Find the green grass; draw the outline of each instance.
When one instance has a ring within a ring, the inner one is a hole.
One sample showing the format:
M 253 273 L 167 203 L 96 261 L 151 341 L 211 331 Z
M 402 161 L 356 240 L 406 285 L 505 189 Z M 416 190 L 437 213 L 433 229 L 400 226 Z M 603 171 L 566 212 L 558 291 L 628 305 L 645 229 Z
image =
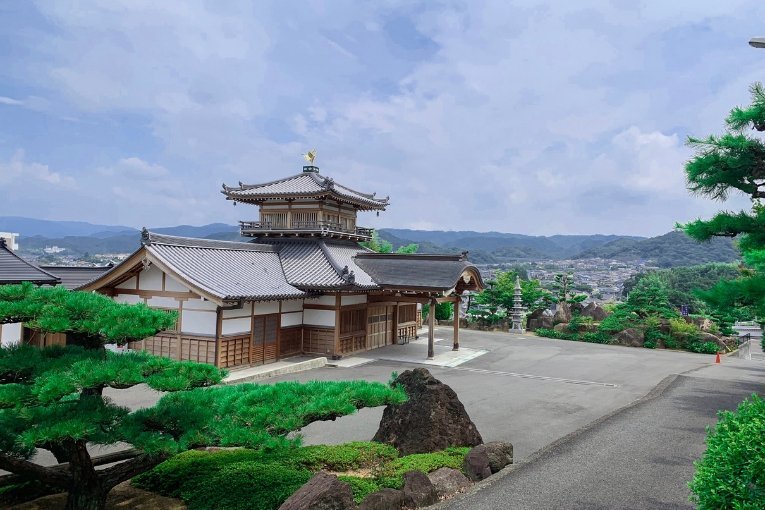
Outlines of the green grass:
M 133 479 L 133 484 L 140 488 L 184 500 L 190 510 L 234 509 L 276 510 L 286 498 L 306 482 L 316 472 L 323 469 L 339 473 L 340 478 L 351 485 L 355 500 L 358 504 L 369 494 L 384 487 L 401 488 L 405 471 L 419 470 L 427 473 L 442 467 L 462 468 L 463 460 L 470 448 L 452 448 L 439 452 L 399 457 L 396 449 L 388 445 L 371 442 L 354 442 L 338 445 L 320 445 L 278 450 L 270 452 L 242 449 L 213 451 L 188 451 L 174 457 L 151 470 Z M 357 476 L 355 470 L 364 470 L 370 473 L 368 477 Z

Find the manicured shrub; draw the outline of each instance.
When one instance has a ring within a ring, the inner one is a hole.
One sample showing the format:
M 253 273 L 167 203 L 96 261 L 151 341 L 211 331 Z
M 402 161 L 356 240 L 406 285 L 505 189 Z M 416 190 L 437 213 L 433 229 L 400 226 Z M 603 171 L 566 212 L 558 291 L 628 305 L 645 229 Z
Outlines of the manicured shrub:
M 440 303 L 436 305 L 435 316 L 435 320 L 448 320 L 452 318 L 453 304 L 448 302 L 444 303 Z
M 719 419 L 717 425 L 708 429 L 706 443 L 708 448 L 701 459 L 695 463 L 696 471 L 694 478 L 689 484 L 692 492 L 691 500 L 698 505 L 699 510 L 725 509 L 748 510 L 760 510 L 765 508 L 765 402 L 755 394 L 740 404 L 735 412 L 725 411 L 718 413 Z
M 657 346 L 657 344 L 655 340 L 645 340 L 643 346 L 643 347 L 651 349 L 655 349 Z
M 610 335 L 600 331 L 596 332 L 586 332 L 579 335 L 579 339 L 584 342 L 592 343 L 607 344 L 611 342 L 611 338 Z
M 713 342 L 700 342 L 696 341 L 691 343 L 687 346 L 688 350 L 698 353 L 711 354 L 715 354 L 719 352 L 720 348 L 717 343 Z

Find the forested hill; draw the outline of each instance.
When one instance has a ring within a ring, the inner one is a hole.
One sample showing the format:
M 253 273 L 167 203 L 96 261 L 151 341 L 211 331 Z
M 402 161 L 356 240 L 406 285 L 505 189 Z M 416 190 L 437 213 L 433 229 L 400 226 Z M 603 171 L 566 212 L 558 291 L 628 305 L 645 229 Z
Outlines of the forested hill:
M 468 231 L 431 231 L 396 229 L 380 229 L 380 237 L 392 243 L 394 248 L 411 243 L 419 243 L 421 253 L 451 253 L 468 250 L 472 261 L 478 263 L 499 263 L 546 259 L 568 259 L 601 258 L 628 261 L 641 261 L 662 267 L 688 266 L 712 262 L 731 262 L 739 259 L 739 255 L 731 239 L 715 239 L 707 243 L 700 243 L 691 239 L 682 232 L 673 232 L 652 238 L 610 235 L 575 235 L 531 236 L 495 232 L 483 233 Z
M 660 267 L 670 267 L 687 266 L 715 262 L 730 262 L 738 260 L 740 256 L 733 241 L 729 238 L 716 238 L 706 242 L 699 242 L 692 239 L 682 232 L 671 232 L 654 238 L 637 240 L 633 239 L 619 239 L 585 251 L 579 254 L 574 258 L 604 258 L 622 260 L 642 260 L 649 261 Z

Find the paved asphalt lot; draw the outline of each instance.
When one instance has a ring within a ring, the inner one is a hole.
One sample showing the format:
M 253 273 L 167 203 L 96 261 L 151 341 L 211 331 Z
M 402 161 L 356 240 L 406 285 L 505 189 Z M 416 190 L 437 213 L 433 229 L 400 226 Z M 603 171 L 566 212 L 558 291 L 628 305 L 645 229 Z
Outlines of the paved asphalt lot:
M 706 369 L 697 376 L 680 376 L 671 381 L 662 392 L 601 421 L 546 449 L 537 457 L 503 472 L 484 486 L 439 507 L 452 510 L 483 509 L 562 509 L 579 510 L 618 509 L 690 509 L 688 482 L 694 474 L 693 461 L 704 453 L 705 428 L 716 422 L 716 412 L 721 409 L 733 409 L 748 395 L 765 392 L 765 363 L 758 366 Z M 748 372 L 742 381 L 737 377 L 736 370 Z M 716 377 L 725 371 L 723 379 Z M 759 383 L 751 382 L 753 378 L 759 379 Z
M 668 375 L 695 370 L 713 363 L 715 357 L 695 354 L 592 344 L 513 335 L 462 330 L 461 346 L 486 349 L 490 352 L 455 368 L 428 367 L 435 377 L 450 385 L 458 394 L 485 441 L 498 440 L 510 441 L 515 446 L 515 458 L 520 460 L 556 440 L 592 422 L 600 417 L 642 397 Z M 336 443 L 354 440 L 369 440 L 377 429 L 383 408 L 361 410 L 358 414 L 327 422 L 314 423 L 302 430 L 306 443 Z M 352 368 L 325 368 L 278 378 L 272 380 L 338 380 L 359 379 L 387 381 L 393 371 L 401 372 L 418 365 L 386 361 L 377 362 Z M 451 328 L 439 328 L 436 335 L 451 343 Z M 425 355 L 425 341 L 420 340 Z

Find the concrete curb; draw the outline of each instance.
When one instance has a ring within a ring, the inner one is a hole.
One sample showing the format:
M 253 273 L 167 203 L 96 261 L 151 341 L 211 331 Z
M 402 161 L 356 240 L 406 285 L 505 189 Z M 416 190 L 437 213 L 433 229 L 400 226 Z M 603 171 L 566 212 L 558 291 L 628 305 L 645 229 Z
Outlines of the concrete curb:
M 617 415 L 647 403 L 661 396 L 666 390 L 672 386 L 681 374 L 673 374 L 664 378 L 648 393 L 644 396 L 595 420 L 587 425 L 556 440 L 532 454 L 519 463 L 509 465 L 499 472 L 477 483 L 468 491 L 447 500 L 428 507 L 433 510 L 446 508 L 451 504 L 466 496 L 480 491 L 501 480 L 512 473 L 532 464 L 537 461 L 552 454 L 554 450 L 588 432 Z
M 233 372 L 220 384 L 228 385 L 267 379 L 273 377 L 290 374 L 323 367 L 327 365 L 327 357 L 320 357 L 300 362 L 293 363 L 286 366 L 276 367 L 270 370 L 266 369 L 261 372 L 251 374 L 238 378 L 231 378 L 237 373 Z

